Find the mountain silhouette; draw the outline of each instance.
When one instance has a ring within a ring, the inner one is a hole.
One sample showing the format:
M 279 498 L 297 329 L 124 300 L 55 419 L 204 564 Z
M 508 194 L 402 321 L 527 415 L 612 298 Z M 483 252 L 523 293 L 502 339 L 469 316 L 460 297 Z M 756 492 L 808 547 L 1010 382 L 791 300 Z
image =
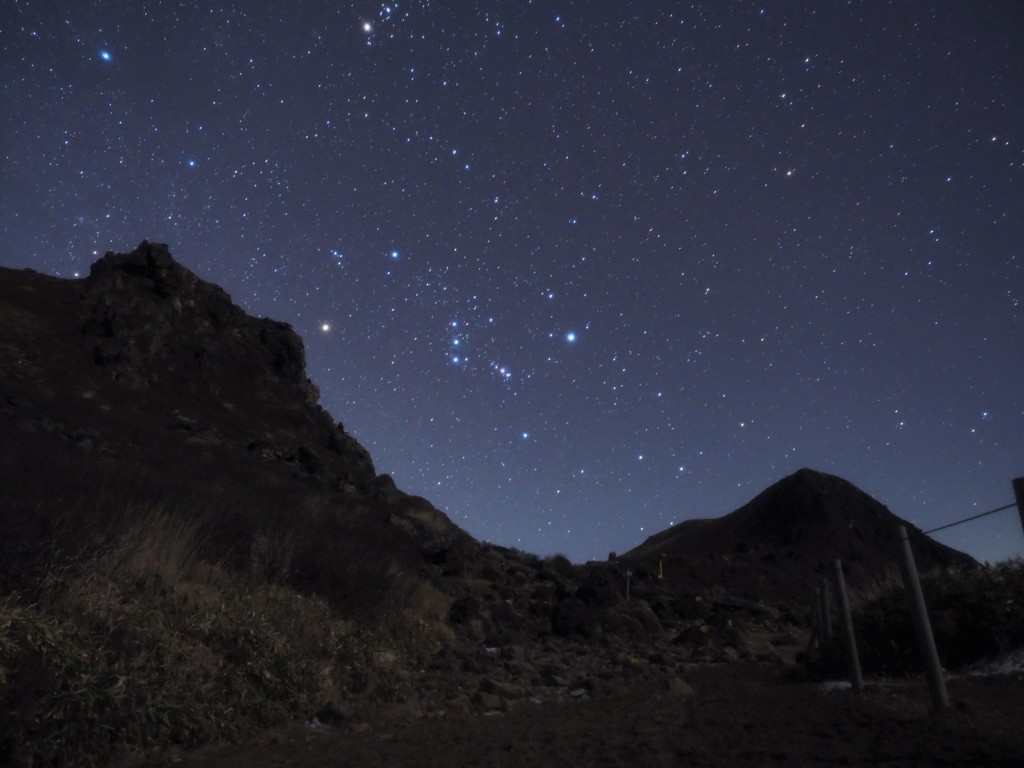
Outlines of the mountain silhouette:
M 129 254 L 106 253 L 83 279 L 69 280 L 0 267 L 0 465 L 4 500 L 0 508 L 0 588 L 17 589 L 45 569 L 119 530 L 137 507 L 156 504 L 203 521 L 211 558 L 237 569 L 250 568 L 267 541 L 276 542 L 267 575 L 331 598 L 339 605 L 371 609 L 381 601 L 434 590 L 425 573 L 489 570 L 487 550 L 424 499 L 401 492 L 388 475 L 378 474 L 367 450 L 318 404 L 318 390 L 306 375 L 304 343 L 287 323 L 247 315 L 223 289 L 204 281 L 173 259 L 165 245 L 145 242 Z M 664 575 L 661 586 L 704 591 L 714 590 L 757 600 L 803 600 L 839 557 L 854 588 L 883 579 L 897 568 L 896 526 L 902 522 L 909 530 L 920 568 L 975 563 L 969 557 L 936 543 L 842 478 L 804 469 L 774 484 L 738 510 L 717 520 L 690 520 L 654 536 L 621 557 L 624 562 Z M 502 549 L 506 564 L 521 556 Z
M 833 574 L 835 560 L 842 560 L 847 582 L 854 589 L 884 580 L 898 572 L 900 551 L 898 525 L 906 527 L 919 571 L 940 567 L 978 565 L 971 557 L 928 538 L 918 528 L 894 515 L 888 508 L 851 483 L 839 477 L 805 468 L 779 480 L 734 512 L 719 518 L 689 520 L 656 534 L 621 557 L 655 572 L 660 568 L 667 582 L 695 590 L 723 590 L 752 599 L 782 599 L 792 601 L 808 600 L 821 579 Z

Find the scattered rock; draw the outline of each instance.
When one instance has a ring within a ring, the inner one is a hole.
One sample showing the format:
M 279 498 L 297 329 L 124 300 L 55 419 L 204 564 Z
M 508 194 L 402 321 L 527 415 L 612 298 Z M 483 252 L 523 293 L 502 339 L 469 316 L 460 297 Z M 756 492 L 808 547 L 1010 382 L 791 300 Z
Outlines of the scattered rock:
M 352 720 L 353 710 L 350 704 L 338 704 L 334 702 L 329 702 L 314 715 L 315 720 L 324 725 L 337 726 Z
M 497 694 L 482 691 L 478 691 L 473 698 L 473 702 L 481 708 L 488 711 L 505 711 L 508 706 L 507 700 Z

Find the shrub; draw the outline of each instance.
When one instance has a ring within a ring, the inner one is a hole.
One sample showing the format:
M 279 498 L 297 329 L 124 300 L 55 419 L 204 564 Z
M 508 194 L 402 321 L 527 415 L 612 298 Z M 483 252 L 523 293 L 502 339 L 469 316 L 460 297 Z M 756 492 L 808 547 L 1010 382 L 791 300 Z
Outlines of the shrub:
M 437 648 L 428 626 L 397 621 L 385 626 L 357 624 L 340 619 L 324 601 L 227 571 L 201 561 L 203 543 L 200 526 L 155 507 L 138 511 L 137 522 L 85 559 L 61 569 L 59 578 L 45 578 L 31 605 L 15 594 L 0 598 L 0 764 L 38 765 L 97 764 L 126 749 L 149 750 L 175 744 L 190 746 L 309 716 L 327 701 L 351 698 L 394 700 L 405 694 L 408 669 L 420 665 Z
M 991 566 L 971 570 L 953 569 L 935 571 L 921 577 L 921 584 L 940 660 L 946 669 L 955 670 L 977 661 L 996 656 L 1024 645 L 1024 560 L 1017 558 Z M 855 631 L 862 668 L 867 673 L 899 676 L 918 673 L 923 669 L 906 593 L 902 582 L 894 581 L 878 587 L 869 596 L 863 596 L 853 611 Z M 839 668 L 843 656 L 839 639 L 822 655 L 822 666 L 831 669 Z

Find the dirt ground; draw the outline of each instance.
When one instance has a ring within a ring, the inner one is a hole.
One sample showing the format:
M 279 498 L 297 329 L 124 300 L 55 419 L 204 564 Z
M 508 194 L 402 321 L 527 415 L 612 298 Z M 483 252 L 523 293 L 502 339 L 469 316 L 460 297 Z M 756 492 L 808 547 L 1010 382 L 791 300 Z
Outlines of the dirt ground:
M 406 766 L 450 768 L 454 766 L 511 767 L 624 766 L 631 768 L 658 768 L 664 766 L 958 766 L 1024 766 L 1024 677 L 1019 674 L 994 678 L 957 678 L 948 682 L 953 707 L 941 715 L 931 715 L 929 694 L 923 682 L 873 683 L 861 696 L 809 682 L 794 682 L 781 666 L 730 664 L 694 669 L 688 678 L 694 692 L 633 690 L 594 700 L 545 704 L 527 703 L 505 714 L 442 717 L 405 721 L 393 717 L 346 724 L 334 729 L 295 729 L 259 743 L 211 748 L 198 753 L 168 756 L 160 765 L 237 768 Z

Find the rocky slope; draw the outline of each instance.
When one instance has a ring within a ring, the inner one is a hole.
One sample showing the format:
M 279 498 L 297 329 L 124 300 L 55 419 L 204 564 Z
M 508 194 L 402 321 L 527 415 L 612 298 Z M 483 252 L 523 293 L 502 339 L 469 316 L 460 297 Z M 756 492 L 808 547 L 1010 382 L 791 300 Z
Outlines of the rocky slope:
M 474 541 L 425 500 L 401 493 L 387 475 L 378 475 L 368 452 L 317 404 L 318 391 L 306 375 L 303 342 L 286 323 L 246 315 L 221 288 L 205 282 L 172 259 L 166 246 L 144 242 L 130 254 L 107 253 L 83 280 L 63 280 L 24 270 L 0 269 L 0 432 L 0 471 L 6 499 L 0 510 L 0 586 L 16 587 L 25 575 L 43 566 L 43 553 L 82 545 L 84 531 L 117 526 L 124 509 L 140 503 L 159 504 L 201 515 L 208 521 L 215 554 L 245 568 L 256 536 L 286 541 L 289 562 L 275 565 L 294 584 L 343 600 L 358 595 L 370 605 L 389 590 L 373 574 L 391 572 L 415 579 L 424 557 L 477 547 Z

